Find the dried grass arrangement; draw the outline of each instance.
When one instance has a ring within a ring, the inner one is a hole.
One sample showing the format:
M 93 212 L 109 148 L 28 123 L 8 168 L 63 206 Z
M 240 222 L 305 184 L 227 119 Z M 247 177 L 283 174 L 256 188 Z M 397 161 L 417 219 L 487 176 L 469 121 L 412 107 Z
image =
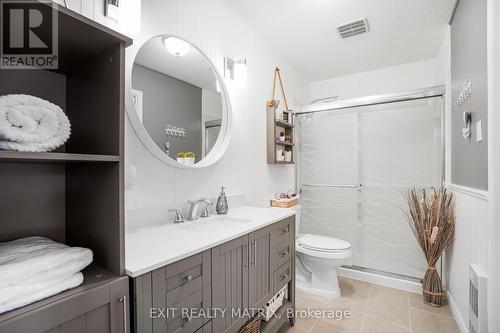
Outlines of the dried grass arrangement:
M 442 303 L 443 293 L 441 279 L 436 269 L 436 264 L 439 258 L 450 244 L 453 240 L 455 227 L 454 202 L 454 198 L 453 194 L 444 188 L 429 190 L 412 188 L 405 195 L 408 202 L 409 210 L 406 214 L 408 219 L 409 224 L 426 258 L 428 266 L 426 273 L 422 281 L 423 297 L 424 303 L 428 304 L 435 307 L 440 307 Z

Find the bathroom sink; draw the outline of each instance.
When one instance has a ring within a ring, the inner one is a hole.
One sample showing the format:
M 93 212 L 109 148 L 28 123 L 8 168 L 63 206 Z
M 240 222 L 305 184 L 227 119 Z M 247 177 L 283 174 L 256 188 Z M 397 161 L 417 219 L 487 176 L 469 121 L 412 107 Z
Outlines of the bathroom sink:
M 195 221 L 191 221 L 187 223 L 178 225 L 178 228 L 188 230 L 195 230 L 199 231 L 208 232 L 212 231 L 215 232 L 220 231 L 221 228 L 224 229 L 237 227 L 241 225 L 252 221 L 253 220 L 234 217 L 224 216 L 213 216 L 215 217 L 204 218 L 200 218 Z

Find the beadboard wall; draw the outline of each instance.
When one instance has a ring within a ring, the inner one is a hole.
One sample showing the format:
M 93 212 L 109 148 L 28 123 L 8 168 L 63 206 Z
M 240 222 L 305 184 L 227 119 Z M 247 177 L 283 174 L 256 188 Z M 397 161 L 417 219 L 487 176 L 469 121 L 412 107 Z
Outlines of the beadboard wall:
M 445 280 L 449 303 L 456 320 L 462 332 L 468 332 L 469 296 L 469 264 L 472 263 L 479 265 L 487 270 L 489 266 L 489 217 L 487 192 L 472 189 L 451 184 L 447 186 L 455 195 L 455 204 L 456 224 L 454 241 L 446 253 L 444 262 Z
M 488 192 L 461 186 L 451 183 L 451 170 L 453 166 L 451 162 L 451 117 L 452 107 L 451 84 L 451 40 L 449 29 L 443 41 L 436 61 L 436 65 L 439 80 L 446 84 L 447 95 L 446 100 L 446 139 L 447 143 L 446 148 L 446 185 L 455 195 L 455 205 L 456 221 L 454 242 L 445 254 L 443 279 L 447 290 L 448 301 L 460 330 L 464 333 L 468 332 L 469 298 L 469 264 L 473 263 L 482 266 L 487 272 L 489 268 L 489 251 L 490 237 L 489 214 L 489 203 Z
M 228 195 L 244 194 L 245 204 L 261 206 L 268 205 L 268 199 L 276 192 L 294 188 L 294 166 L 275 166 L 266 164 L 266 132 L 265 101 L 270 99 L 274 66 L 280 66 L 289 103 L 294 109 L 309 101 L 309 83 L 267 45 L 219 0 L 143 0 L 141 4 L 141 27 L 139 33 L 130 30 L 125 22 L 118 26 L 103 16 L 103 0 L 69 0 L 69 7 L 99 22 L 117 29 L 134 38 L 134 44 L 126 50 L 127 61 L 133 61 L 132 56 L 146 36 L 164 34 L 176 35 L 191 41 L 206 53 L 222 74 L 223 58 L 227 56 L 236 59 L 247 58 L 247 77 L 237 77 L 234 81 L 226 80 L 233 109 L 233 128 L 230 146 L 220 161 L 213 166 L 202 169 L 178 169 L 166 165 L 153 156 L 137 138 L 130 123 L 126 120 L 126 209 L 162 206 L 179 206 L 188 200 L 203 197 L 216 197 L 222 185 L 227 187 Z M 127 18 L 127 22 L 136 18 Z

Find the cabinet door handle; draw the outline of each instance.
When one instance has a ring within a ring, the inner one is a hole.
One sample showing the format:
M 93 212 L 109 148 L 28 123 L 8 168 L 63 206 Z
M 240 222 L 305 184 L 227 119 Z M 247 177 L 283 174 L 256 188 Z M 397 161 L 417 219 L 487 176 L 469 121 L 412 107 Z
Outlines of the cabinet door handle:
M 252 248 L 254 244 L 253 240 L 251 243 L 250 241 L 249 248 L 249 266 L 252 267 L 253 265 L 254 260 L 253 256 L 253 252 Z
M 288 255 L 289 252 L 288 251 L 284 251 L 281 253 L 283 258 L 285 256 Z
M 286 234 L 288 231 L 289 230 L 288 227 L 286 227 L 282 229 L 281 228 L 282 234 Z
M 257 251 L 256 246 L 256 241 L 252 241 L 251 243 L 250 241 L 249 258 L 250 258 L 249 261 L 250 262 L 249 266 L 251 267 L 255 267 L 256 265 L 256 255 Z M 253 250 L 252 248 L 253 246 Z
M 254 241 L 254 267 L 256 267 L 257 253 L 257 241 Z
M 127 296 L 122 296 L 119 300 L 123 305 L 123 332 L 126 333 L 127 333 Z
M 282 280 L 286 280 L 284 279 L 288 278 L 288 274 L 284 274 L 282 277 Z
M 249 256 L 248 245 L 246 244 L 244 244 L 243 250 L 244 266 L 244 267 L 248 267 L 249 261 Z
M 182 278 L 185 282 L 186 283 L 190 282 L 192 280 L 192 276 L 190 275 L 184 274 L 183 273 Z

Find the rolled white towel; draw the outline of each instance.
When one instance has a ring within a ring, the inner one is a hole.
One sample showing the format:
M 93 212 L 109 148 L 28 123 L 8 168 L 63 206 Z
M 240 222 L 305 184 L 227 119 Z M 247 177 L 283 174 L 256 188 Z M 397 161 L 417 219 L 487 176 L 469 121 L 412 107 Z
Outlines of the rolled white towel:
M 59 106 L 37 97 L 29 95 L 23 95 L 10 95 L 0 96 L 0 149 L 30 152 L 43 152 L 53 150 L 64 144 L 70 136 L 71 128 L 69 120 L 63 111 Z

